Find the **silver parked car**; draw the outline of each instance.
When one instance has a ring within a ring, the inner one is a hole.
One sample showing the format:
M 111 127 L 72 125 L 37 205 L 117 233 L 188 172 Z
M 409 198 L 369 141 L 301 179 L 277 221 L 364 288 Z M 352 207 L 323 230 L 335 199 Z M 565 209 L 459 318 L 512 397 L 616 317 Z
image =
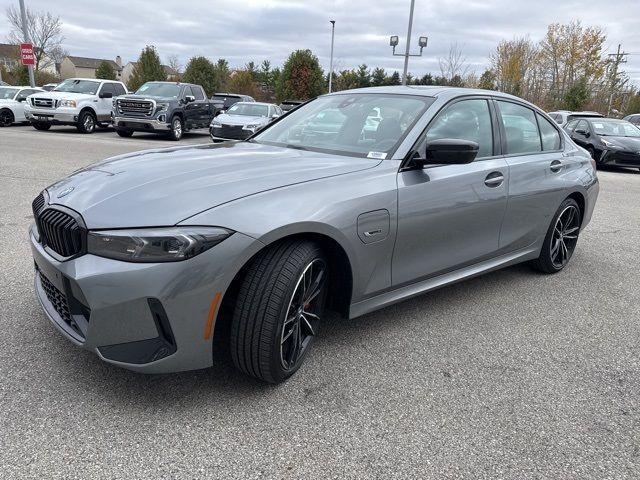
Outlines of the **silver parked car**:
M 590 221 L 599 189 L 594 161 L 538 108 L 515 97 L 491 91 L 438 87 L 382 87 L 339 92 L 318 98 L 281 117 L 245 142 L 191 146 L 123 155 L 94 164 L 46 188 L 33 202 L 35 223 L 30 230 L 37 296 L 52 324 L 72 342 L 99 355 L 105 361 L 139 372 L 171 372 L 212 366 L 212 352 L 226 342 L 235 365 L 244 372 L 271 383 L 284 380 L 299 368 L 317 335 L 327 308 L 349 319 L 451 283 L 526 260 L 547 274 L 561 271 L 572 258 L 581 231 Z M 371 115 L 379 119 L 374 135 L 362 135 Z M 331 112 L 331 128 L 316 119 L 324 112 Z M 342 124 L 333 129 L 339 111 Z
M 269 123 L 283 114 L 282 110 L 277 105 L 259 102 L 236 102 L 224 112 L 218 115 L 211 121 L 209 130 L 213 142 L 227 140 L 244 140 Z

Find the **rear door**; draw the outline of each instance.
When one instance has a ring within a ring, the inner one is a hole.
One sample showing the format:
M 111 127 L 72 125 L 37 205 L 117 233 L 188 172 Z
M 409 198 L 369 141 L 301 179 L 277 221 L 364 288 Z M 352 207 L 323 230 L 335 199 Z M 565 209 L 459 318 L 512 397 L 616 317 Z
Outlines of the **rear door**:
M 479 143 L 479 154 L 472 163 L 463 165 L 435 165 L 417 170 L 401 171 L 398 175 L 398 233 L 393 257 L 392 278 L 394 286 L 400 286 L 480 262 L 495 256 L 499 246 L 499 235 L 507 204 L 507 189 L 509 173 L 505 159 L 500 156 L 493 107 L 488 98 L 474 98 L 459 99 L 446 106 L 430 124 L 421 141 L 425 144 L 430 141 L 443 138 L 452 138 L 470 140 Z
M 509 200 L 500 238 L 500 249 L 506 253 L 529 247 L 545 236 L 551 218 L 563 198 L 566 184 L 564 178 L 567 167 L 563 155 L 562 137 L 557 126 L 527 106 L 516 102 L 495 99 L 502 138 L 502 146 L 509 169 Z
M 195 106 L 195 113 L 196 111 L 195 121 L 199 127 L 208 126 L 209 115 L 208 114 L 208 103 L 205 99 L 204 93 L 201 87 L 199 86 L 192 85 L 191 88 L 192 93 L 195 98 L 195 102 L 193 102 Z
M 186 98 L 189 96 L 195 96 L 190 85 L 186 85 L 183 87 L 182 98 L 184 106 L 185 126 L 188 128 L 193 128 L 198 122 L 199 113 L 198 108 L 196 102 L 187 102 Z

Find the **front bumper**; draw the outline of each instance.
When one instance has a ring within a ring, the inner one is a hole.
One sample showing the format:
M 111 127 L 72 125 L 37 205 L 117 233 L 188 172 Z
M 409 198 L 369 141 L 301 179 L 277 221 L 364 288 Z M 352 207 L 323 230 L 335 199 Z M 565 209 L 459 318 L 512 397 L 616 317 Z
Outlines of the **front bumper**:
M 49 320 L 71 342 L 95 353 L 103 360 L 128 369 L 145 373 L 163 373 L 204 368 L 212 366 L 212 335 L 206 336 L 211 331 L 210 314 L 217 292 L 221 298 L 243 263 L 260 249 L 260 242 L 240 233 L 236 233 L 206 252 L 183 262 L 153 263 L 134 263 L 118 261 L 87 254 L 61 262 L 53 258 L 38 241 L 32 227 L 30 234 L 31 247 L 36 267 L 35 292 Z
M 161 120 L 149 118 L 123 117 L 121 116 L 113 116 L 113 123 L 114 127 L 135 131 L 158 132 L 166 133 L 170 130 L 171 124 L 166 122 L 166 115 L 165 119 Z
M 28 121 L 32 122 L 47 123 L 55 125 L 76 125 L 78 121 L 78 117 L 79 113 L 73 109 L 66 108 L 50 109 L 43 109 L 41 108 L 37 109 L 26 105 L 24 111 L 25 117 Z
M 213 141 L 238 140 L 244 140 L 254 134 L 257 129 L 243 129 L 242 126 L 234 126 L 232 129 L 227 126 L 219 127 L 213 128 L 215 127 L 209 126 L 209 132 L 211 137 Z
M 619 150 L 604 150 L 601 155 L 599 160 L 602 165 L 607 165 L 623 167 L 640 167 L 640 152 L 635 152 Z

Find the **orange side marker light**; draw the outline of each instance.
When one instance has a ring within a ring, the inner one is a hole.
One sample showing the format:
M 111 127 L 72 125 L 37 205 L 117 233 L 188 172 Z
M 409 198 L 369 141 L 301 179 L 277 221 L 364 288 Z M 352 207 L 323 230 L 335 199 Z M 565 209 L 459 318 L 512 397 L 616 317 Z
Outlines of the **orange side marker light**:
M 208 341 L 211 337 L 213 331 L 214 319 L 221 297 L 221 292 L 216 292 L 211 302 L 211 303 L 204 331 L 204 339 Z

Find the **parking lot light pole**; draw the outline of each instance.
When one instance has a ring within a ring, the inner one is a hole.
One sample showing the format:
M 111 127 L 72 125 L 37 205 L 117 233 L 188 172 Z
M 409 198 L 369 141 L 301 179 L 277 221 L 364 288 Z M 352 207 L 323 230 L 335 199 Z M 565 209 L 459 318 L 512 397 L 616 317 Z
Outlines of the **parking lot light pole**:
M 330 52 L 330 62 L 329 83 L 329 93 L 333 92 L 332 91 L 332 87 L 333 65 L 333 61 L 334 43 L 335 21 L 336 20 L 329 20 L 332 25 L 331 51 Z
M 427 45 L 427 37 L 420 37 L 418 42 L 420 49 L 420 54 L 410 54 L 410 41 L 412 29 L 413 16 L 415 3 L 415 0 L 411 0 L 410 11 L 407 35 L 405 52 L 404 54 L 396 53 L 395 50 L 399 42 L 398 36 L 390 36 L 390 45 L 393 49 L 393 55 L 398 56 L 404 56 L 404 66 L 402 78 L 402 85 L 406 85 L 407 81 L 408 65 L 409 57 L 414 56 L 422 56 L 422 51 Z
M 22 27 L 24 38 L 24 43 L 31 43 L 29 36 L 26 12 L 24 2 L 24 0 L 20 0 L 20 6 L 22 23 Z M 35 87 L 35 81 L 33 67 L 32 65 L 28 65 L 28 69 L 30 85 L 32 88 Z

